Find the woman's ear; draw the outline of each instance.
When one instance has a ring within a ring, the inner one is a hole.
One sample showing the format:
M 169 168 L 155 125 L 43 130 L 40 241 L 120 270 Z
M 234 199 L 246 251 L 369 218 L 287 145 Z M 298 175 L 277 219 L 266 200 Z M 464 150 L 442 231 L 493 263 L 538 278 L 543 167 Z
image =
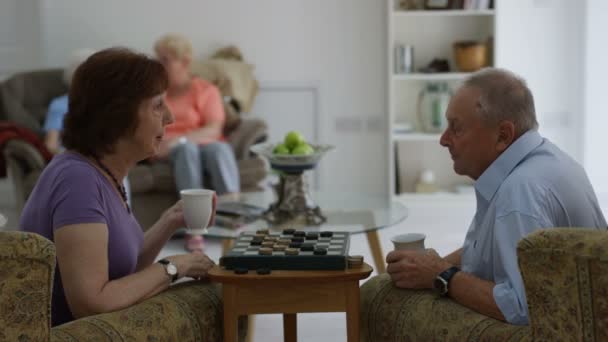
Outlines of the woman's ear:
M 508 148 L 515 140 L 515 126 L 513 122 L 505 120 L 500 122 L 498 126 L 498 138 L 496 148 L 499 152 L 502 152 Z

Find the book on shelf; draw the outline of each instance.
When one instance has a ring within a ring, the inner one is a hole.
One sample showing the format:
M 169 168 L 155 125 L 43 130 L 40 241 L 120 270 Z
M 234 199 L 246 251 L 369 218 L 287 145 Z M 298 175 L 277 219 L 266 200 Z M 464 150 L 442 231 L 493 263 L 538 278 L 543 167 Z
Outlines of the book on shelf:
M 491 8 L 492 6 L 491 0 L 464 0 L 463 3 L 463 9 L 466 10 L 486 10 Z

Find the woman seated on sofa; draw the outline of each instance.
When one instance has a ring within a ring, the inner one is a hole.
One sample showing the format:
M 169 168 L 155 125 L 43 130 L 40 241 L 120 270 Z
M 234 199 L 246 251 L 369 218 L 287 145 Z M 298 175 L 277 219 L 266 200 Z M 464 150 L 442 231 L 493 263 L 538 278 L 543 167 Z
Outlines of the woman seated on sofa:
M 52 325 L 56 326 L 84 316 L 114 311 L 131 306 L 164 290 L 176 279 L 184 277 L 203 278 L 214 263 L 203 253 L 172 256 L 154 264 L 159 251 L 177 228 L 185 225 L 181 202 L 177 202 L 163 214 L 157 223 L 144 233 L 132 214 L 126 200 L 124 188 L 119 182 L 138 161 L 151 157 L 159 152 L 165 128 L 173 119 L 163 100 L 168 81 L 164 67 L 157 61 L 125 49 L 114 48 L 101 51 L 88 58 L 75 72 L 69 94 L 69 107 L 62 134 L 62 143 L 67 150 L 53 158 L 41 175 L 23 210 L 20 225 L 22 230 L 40 234 L 55 243 L 57 260 L 52 299 Z
M 167 71 L 169 83 L 165 99 L 167 105 L 175 117 L 175 122 L 167 127 L 165 141 L 161 146 L 159 157 L 167 157 L 172 161 L 177 190 L 206 187 L 215 190 L 218 194 L 235 193 L 240 192 L 240 182 L 238 169 L 233 150 L 224 140 L 222 132 L 226 117 L 221 96 L 218 89 L 212 84 L 190 74 L 190 66 L 192 59 L 192 45 L 185 37 L 174 34 L 167 34 L 155 42 L 154 49 L 157 56 Z M 186 236 L 186 250 L 203 249 L 203 236 Z

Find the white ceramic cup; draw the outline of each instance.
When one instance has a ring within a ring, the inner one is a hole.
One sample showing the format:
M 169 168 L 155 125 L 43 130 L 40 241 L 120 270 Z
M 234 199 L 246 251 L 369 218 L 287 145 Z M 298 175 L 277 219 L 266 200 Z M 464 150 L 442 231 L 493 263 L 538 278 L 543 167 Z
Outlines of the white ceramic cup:
M 394 236 L 391 240 L 393 242 L 395 250 L 406 250 L 421 251 L 425 250 L 424 241 L 427 235 L 420 233 L 405 233 L 407 234 L 402 234 Z
M 188 189 L 180 191 L 181 198 L 183 202 L 183 210 L 187 228 L 187 233 L 195 235 L 201 235 L 207 233 L 207 226 L 212 215 L 213 205 L 213 199 L 215 191 L 204 189 Z

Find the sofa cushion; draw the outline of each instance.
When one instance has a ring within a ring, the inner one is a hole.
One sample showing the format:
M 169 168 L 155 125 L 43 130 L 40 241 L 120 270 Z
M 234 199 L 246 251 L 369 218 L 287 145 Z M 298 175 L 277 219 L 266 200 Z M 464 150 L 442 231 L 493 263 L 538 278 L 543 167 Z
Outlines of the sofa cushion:
M 143 193 L 154 191 L 163 192 L 176 192 L 176 187 L 170 162 L 156 161 L 152 163 L 140 163 L 130 170 L 129 175 L 129 180 L 132 194 Z
M 229 96 L 237 101 L 242 112 L 250 112 L 256 95 L 258 90 L 258 84 L 253 73 L 253 65 L 235 60 L 215 59 L 200 61 L 194 61 L 191 66 L 191 73 L 212 83 L 218 87 L 222 95 Z
M 42 135 L 42 125 L 51 100 L 66 93 L 67 87 L 62 79 L 63 69 L 48 69 L 42 70 L 18 73 L 6 80 L 0 87 L 0 95 L 2 98 L 2 119 L 13 122 Z
M 135 166 L 129 173 L 129 178 L 132 194 L 155 192 L 167 193 L 176 192 L 176 186 L 173 174 L 172 165 L 168 162 L 157 161 L 152 163 L 141 163 Z M 237 161 L 242 189 L 245 190 L 256 187 L 259 182 L 267 175 L 266 164 L 261 158 L 256 157 Z

